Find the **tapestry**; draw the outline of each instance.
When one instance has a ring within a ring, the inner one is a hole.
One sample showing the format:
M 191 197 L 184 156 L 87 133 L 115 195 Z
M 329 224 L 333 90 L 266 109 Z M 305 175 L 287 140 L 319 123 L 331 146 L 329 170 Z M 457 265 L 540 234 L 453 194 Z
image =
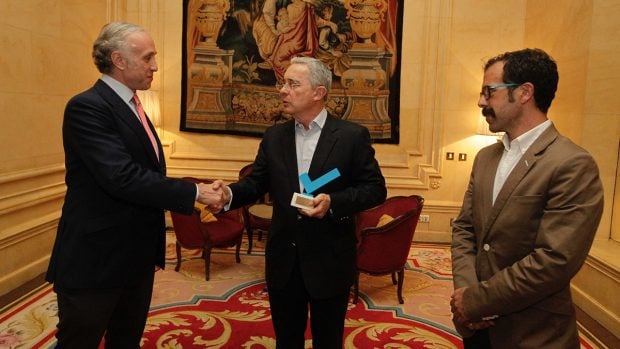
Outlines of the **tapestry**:
M 314 57 L 325 63 L 332 72 L 333 82 L 326 105 L 328 112 L 337 117 L 361 124 L 368 128 L 374 142 L 399 143 L 399 106 L 401 42 L 403 0 L 184 0 L 183 8 L 181 131 L 233 134 L 261 137 L 266 128 L 292 118 L 281 110 L 279 91 L 274 86 L 281 81 L 292 57 L 302 56 Z

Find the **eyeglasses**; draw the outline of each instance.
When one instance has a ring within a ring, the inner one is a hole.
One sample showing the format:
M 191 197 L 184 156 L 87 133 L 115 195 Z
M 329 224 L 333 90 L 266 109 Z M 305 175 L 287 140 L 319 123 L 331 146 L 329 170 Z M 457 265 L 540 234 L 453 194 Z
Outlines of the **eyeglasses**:
M 299 82 L 294 80 L 287 80 L 283 83 L 278 82 L 275 84 L 275 88 L 279 91 L 283 89 L 282 88 L 286 87 L 289 89 L 293 90 L 303 85 Z
M 486 100 L 490 99 L 491 96 L 494 91 L 499 88 L 506 87 L 511 87 L 518 86 L 521 84 L 513 83 L 503 83 L 505 84 L 484 85 L 481 90 L 480 94 L 482 97 L 483 95 Z

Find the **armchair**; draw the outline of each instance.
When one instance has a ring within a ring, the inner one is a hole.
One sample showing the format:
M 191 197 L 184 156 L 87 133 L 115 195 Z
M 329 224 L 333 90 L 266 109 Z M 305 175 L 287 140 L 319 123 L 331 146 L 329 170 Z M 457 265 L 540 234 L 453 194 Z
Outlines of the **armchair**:
M 240 264 L 240 258 L 239 254 L 244 227 L 241 209 L 232 210 L 214 215 L 217 220 L 205 223 L 201 220 L 199 208 L 194 208 L 194 212 L 190 215 L 187 215 L 171 212 L 173 227 L 176 237 L 176 248 L 177 264 L 174 271 L 179 271 L 182 263 L 181 254 L 181 247 L 188 249 L 203 249 L 202 257 L 205 264 L 205 277 L 207 281 L 210 279 L 210 258 L 212 249 L 236 246 L 236 262 Z M 205 179 L 202 180 L 190 177 L 186 177 L 182 179 L 195 183 L 202 182 L 207 184 L 213 181 Z
M 359 294 L 359 273 L 362 272 L 371 275 L 384 275 L 391 274 L 393 284 L 397 284 L 397 294 L 399 303 L 403 304 L 402 290 L 404 279 L 404 269 L 410 249 L 412 240 L 424 202 L 421 196 L 413 195 L 411 196 L 400 196 L 388 198 L 384 203 L 373 208 L 358 213 L 356 220 L 356 232 L 358 240 L 357 251 L 357 271 L 354 286 L 354 299 L 352 303 L 356 304 Z M 398 282 L 394 275 L 398 272 Z
M 258 230 L 258 240 L 261 241 L 263 231 L 268 232 L 271 222 L 272 211 L 273 207 L 268 195 L 266 194 L 257 201 L 256 203 L 244 206 L 243 211 L 245 226 L 248 237 L 248 248 L 247 253 L 250 254 L 253 246 L 253 232 Z M 246 164 L 239 172 L 239 179 L 244 178 L 252 172 L 252 164 Z

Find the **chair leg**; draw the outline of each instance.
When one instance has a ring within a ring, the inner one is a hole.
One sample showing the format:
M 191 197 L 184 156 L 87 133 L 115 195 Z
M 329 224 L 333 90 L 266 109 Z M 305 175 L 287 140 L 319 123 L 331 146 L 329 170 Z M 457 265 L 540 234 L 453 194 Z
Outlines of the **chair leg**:
M 404 268 L 399 271 L 398 272 L 398 281 L 397 292 L 399 304 L 404 304 L 404 300 L 402 296 L 402 291 L 404 279 Z
M 206 245 L 203 249 L 203 256 L 205 264 L 205 277 L 206 281 L 209 281 L 210 277 L 210 263 L 211 247 L 207 246 Z
M 248 239 L 248 247 L 247 254 L 251 254 L 253 245 L 253 230 L 248 224 L 248 227 L 246 228 Z
M 396 274 L 397 273 L 393 272 L 391 273 L 392 281 L 393 285 L 397 285 Z
M 181 247 L 179 242 L 177 240 L 176 244 L 176 248 L 177 264 L 174 270 L 178 272 L 180 270 L 181 262 L 182 262 L 181 255 Z
M 240 263 L 240 250 L 242 239 L 241 237 L 240 237 L 236 245 L 236 254 L 235 252 L 236 259 L 236 263 Z
M 360 272 L 356 271 L 354 282 L 354 298 L 352 303 L 355 304 L 357 304 L 358 299 L 359 295 L 359 273 Z

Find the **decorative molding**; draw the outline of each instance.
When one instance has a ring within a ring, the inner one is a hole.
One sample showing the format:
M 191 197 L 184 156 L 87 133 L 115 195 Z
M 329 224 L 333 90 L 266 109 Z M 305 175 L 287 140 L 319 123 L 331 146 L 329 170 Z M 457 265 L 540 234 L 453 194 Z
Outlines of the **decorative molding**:
M 620 317 L 608 310 L 608 308 L 590 295 L 585 292 L 573 283 L 571 283 L 571 291 L 574 303 L 587 314 L 616 336 L 620 338 Z
M 48 266 L 50 258 L 50 254 L 48 254 L 35 260 L 28 264 L 6 274 L 0 276 L 0 295 L 3 295 L 13 290 L 36 277 L 42 273 L 45 272 Z
M 63 180 L 54 180 L 54 177 L 62 176 L 65 170 L 63 165 L 55 165 L 47 167 L 38 168 L 10 173 L 0 176 L 0 192 L 7 193 L 0 196 L 0 217 L 19 210 L 25 209 L 34 205 L 58 199 L 64 196 L 66 188 Z M 29 189 L 10 192 L 12 187 L 17 187 L 19 182 L 23 182 L 21 186 Z M 36 184 L 37 182 L 46 183 L 42 185 Z M 33 185 L 29 185 L 32 181 Z
M 608 278 L 614 281 L 615 283 L 620 285 L 620 270 L 618 270 L 605 261 L 604 259 L 600 258 L 596 255 L 592 254 L 592 250 L 587 258 L 585 263 L 595 270 L 603 275 Z
M 48 185 L 44 185 L 24 191 L 19 192 L 9 195 L 0 197 L 0 217 L 16 211 L 25 209 L 34 205 L 39 204 L 61 198 L 65 195 L 66 189 L 64 182 L 59 182 Z
M 52 203 L 61 200 L 64 196 L 66 189 L 63 179 L 65 170 L 62 164 L 55 165 L 3 174 L 0 179 L 0 217 L 6 225 L 10 222 L 15 222 L 3 227 L 0 233 L 0 250 L 5 249 L 51 230 L 55 230 L 60 216 L 60 203 Z M 21 212 L 27 210 L 38 213 L 25 221 Z M 32 208 L 43 206 L 42 210 Z
M 25 223 L 13 226 L 7 229 L 0 234 L 0 250 L 3 250 L 15 245 L 51 231 L 56 231 L 60 217 L 60 210 L 41 217 L 38 217 Z
M 44 167 L 30 169 L 6 173 L 0 175 L 0 185 L 26 179 L 30 179 L 42 176 L 57 174 L 65 171 L 64 164 L 57 164 Z
M 107 0 L 107 12 L 106 17 L 108 22 L 116 21 L 121 19 L 121 14 L 120 16 L 121 10 L 119 4 L 119 0 Z

